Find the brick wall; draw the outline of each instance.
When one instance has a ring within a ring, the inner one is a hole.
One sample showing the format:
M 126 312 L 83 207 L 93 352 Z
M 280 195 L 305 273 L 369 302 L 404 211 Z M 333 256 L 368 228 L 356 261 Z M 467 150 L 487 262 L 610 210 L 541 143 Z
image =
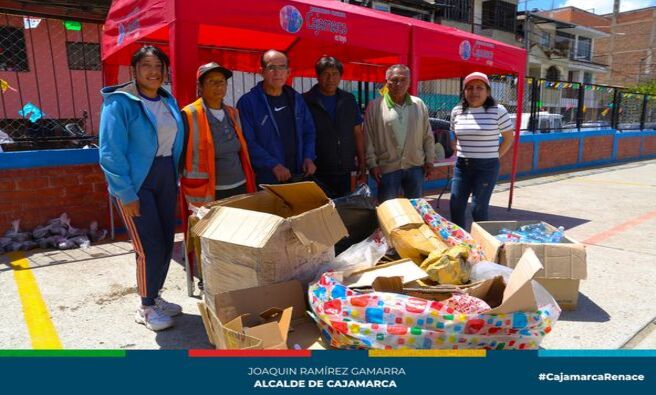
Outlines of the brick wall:
M 528 172 L 532 170 L 533 154 L 533 143 L 520 143 L 518 154 L 517 167 L 517 173 Z M 512 148 L 501 160 L 500 176 L 510 175 L 512 168 Z
M 566 140 L 546 141 L 540 142 L 539 149 L 539 156 L 538 169 L 547 169 L 567 165 L 571 165 L 576 164 L 578 157 L 579 140 L 575 139 Z
M 615 136 L 610 135 L 608 136 L 601 136 L 586 138 L 584 139 L 583 154 L 583 162 L 588 162 L 605 159 L 610 159 L 612 155 L 613 140 Z
M 618 140 L 618 146 L 617 159 L 624 159 L 636 157 L 640 156 L 640 151 L 641 137 L 633 137 L 631 138 L 623 138 Z
M 108 199 L 107 188 L 102 172 L 97 164 L 52 167 L 41 167 L 22 169 L 0 170 L 0 234 L 8 229 L 12 220 L 21 219 L 21 229 L 30 230 L 36 226 L 58 216 L 64 212 L 68 213 L 75 227 L 87 228 L 92 220 L 97 220 L 102 228 L 107 228 L 109 224 Z
M 656 155 L 656 136 L 646 136 L 644 142 L 642 155 Z
M 453 166 L 449 167 L 444 166 L 436 168 L 436 169 L 432 177 L 430 177 L 428 181 L 441 180 L 446 180 L 447 178 L 448 172 L 451 172 L 451 176 L 453 173 Z

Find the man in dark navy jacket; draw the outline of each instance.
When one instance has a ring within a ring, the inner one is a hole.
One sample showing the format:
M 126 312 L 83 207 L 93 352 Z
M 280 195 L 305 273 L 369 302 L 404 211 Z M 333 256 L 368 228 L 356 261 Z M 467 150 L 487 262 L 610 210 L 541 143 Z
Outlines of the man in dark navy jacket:
M 237 103 L 244 136 L 247 142 L 251 161 L 256 177 L 257 184 L 271 184 L 287 182 L 292 178 L 312 176 L 315 172 L 315 129 L 311 114 L 301 95 L 286 84 L 291 72 L 286 55 L 276 50 L 269 50 L 261 57 L 261 71 L 264 80 L 259 83 L 249 92 L 243 95 Z
M 324 56 L 317 61 L 315 68 L 318 82 L 310 91 L 306 92 L 303 96 L 312 114 L 316 130 L 316 161 L 317 169 L 316 176 L 322 185 L 328 189 L 328 194 L 333 198 L 347 195 L 351 190 L 351 171 L 358 170 L 358 183 L 366 183 L 366 167 L 364 149 L 363 118 L 354 96 L 350 93 L 338 88 L 343 72 L 343 65 L 334 57 Z

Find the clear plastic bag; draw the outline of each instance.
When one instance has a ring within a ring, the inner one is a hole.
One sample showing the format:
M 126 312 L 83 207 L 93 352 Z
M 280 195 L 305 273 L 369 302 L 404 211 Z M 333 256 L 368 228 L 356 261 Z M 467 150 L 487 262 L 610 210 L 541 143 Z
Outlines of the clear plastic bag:
M 366 239 L 358 243 L 353 245 L 339 255 L 333 260 L 322 267 L 319 274 L 329 271 L 347 272 L 348 271 L 363 270 L 375 266 L 385 255 L 389 249 L 388 243 L 380 229 L 379 229 Z
M 89 247 L 91 242 L 90 242 L 89 238 L 85 235 L 80 235 L 68 239 L 68 240 L 73 242 L 79 247 L 83 248 L 87 248 Z
M 99 230 L 98 227 L 98 222 L 94 221 L 90 223 L 88 235 L 89 239 L 93 242 L 98 242 L 106 238 L 108 231 L 106 230 Z
M 13 242 L 21 243 L 31 239 L 31 235 L 30 232 L 21 232 L 20 227 L 20 219 L 12 221 L 12 225 L 11 229 L 6 232 L 4 236 L 11 238 Z
M 63 237 L 60 237 L 57 241 L 57 247 L 58 249 L 63 250 L 73 249 L 78 247 L 76 243 L 72 240 L 67 239 Z

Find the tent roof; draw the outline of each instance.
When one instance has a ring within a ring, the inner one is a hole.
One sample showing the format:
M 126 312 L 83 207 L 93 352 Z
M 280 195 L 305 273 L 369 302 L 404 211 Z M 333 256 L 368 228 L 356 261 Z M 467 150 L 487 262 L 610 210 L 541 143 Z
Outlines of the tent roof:
M 114 0 L 104 27 L 102 47 L 103 61 L 110 64 L 128 64 L 131 53 L 144 42 L 156 43 L 166 49 L 173 29 L 177 24 L 198 26 L 199 62 L 215 60 L 232 69 L 252 72 L 258 70 L 260 54 L 267 49 L 274 48 L 288 53 L 294 76 L 314 76 L 313 65 L 318 57 L 328 54 L 336 57 L 346 64 L 344 79 L 380 81 L 389 65 L 396 63 L 410 63 L 415 66 L 415 78 L 422 80 L 463 76 L 467 72 L 475 70 L 491 73 L 518 73 L 524 70 L 526 53 L 522 49 L 449 27 L 416 20 L 331 0 L 189 0 L 176 2 L 172 0 Z

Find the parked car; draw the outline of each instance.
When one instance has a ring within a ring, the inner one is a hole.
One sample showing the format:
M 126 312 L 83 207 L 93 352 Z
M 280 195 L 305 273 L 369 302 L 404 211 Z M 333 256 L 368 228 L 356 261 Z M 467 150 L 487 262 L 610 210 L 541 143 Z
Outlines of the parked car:
M 446 120 L 431 117 L 429 120 L 434 136 L 436 145 L 436 150 L 437 158 L 440 159 L 442 158 L 442 151 L 444 154 L 443 158 L 449 158 L 455 153 L 451 147 L 451 139 L 450 122 Z
M 581 124 L 581 131 L 589 131 L 602 130 L 606 130 L 611 128 L 610 122 L 606 121 L 595 121 L 591 122 L 585 122 Z M 572 122 L 567 124 L 563 125 L 563 132 L 577 132 L 578 130 L 577 126 L 575 122 Z
M 539 112 L 536 128 L 536 133 L 549 133 L 563 129 L 563 115 L 546 112 Z M 522 113 L 521 128 L 520 134 L 532 134 L 532 131 L 528 130 L 530 115 L 530 113 Z M 516 118 L 516 114 L 510 114 L 510 118 L 514 125 Z

